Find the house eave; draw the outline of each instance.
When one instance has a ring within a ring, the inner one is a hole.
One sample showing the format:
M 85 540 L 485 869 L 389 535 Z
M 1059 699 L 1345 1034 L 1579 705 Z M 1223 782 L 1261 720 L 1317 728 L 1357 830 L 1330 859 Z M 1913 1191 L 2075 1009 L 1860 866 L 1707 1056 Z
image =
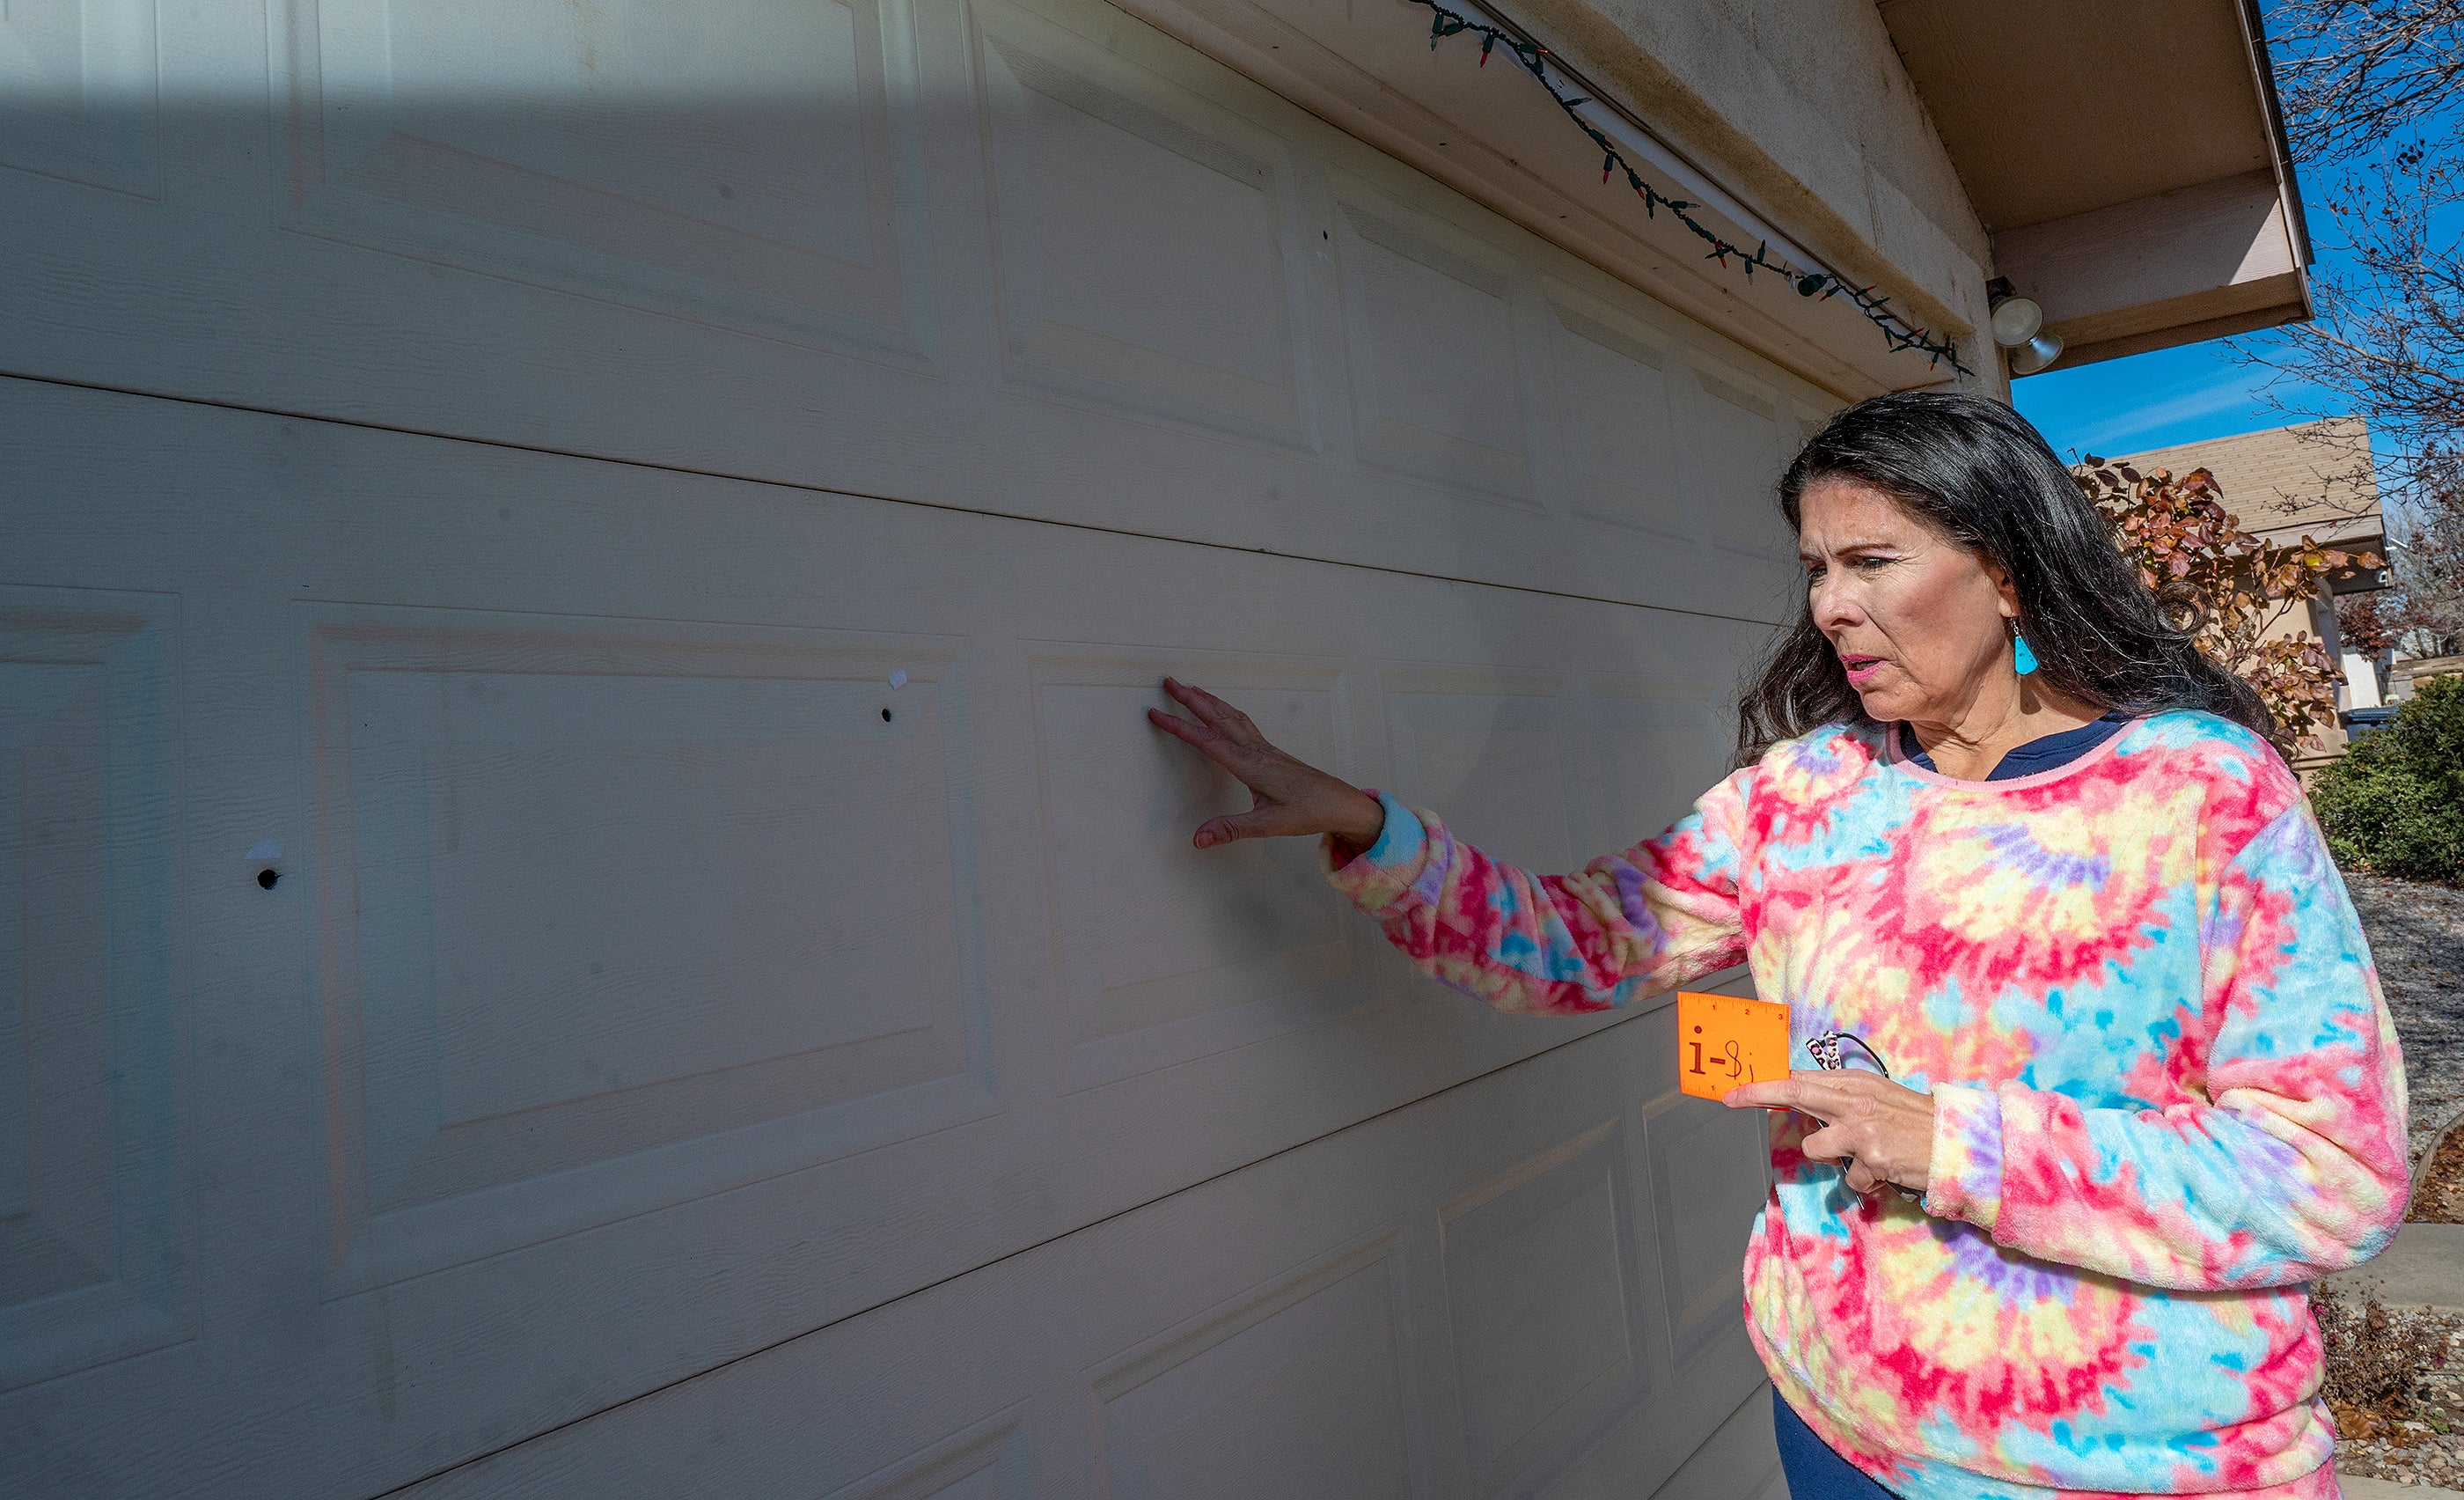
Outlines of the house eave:
M 2048 329 L 2064 339 L 2066 366 L 2308 320 L 2311 248 L 2259 15 L 2249 0 L 1879 0 L 1881 11 L 1991 241 L 1994 271 L 2045 308 Z

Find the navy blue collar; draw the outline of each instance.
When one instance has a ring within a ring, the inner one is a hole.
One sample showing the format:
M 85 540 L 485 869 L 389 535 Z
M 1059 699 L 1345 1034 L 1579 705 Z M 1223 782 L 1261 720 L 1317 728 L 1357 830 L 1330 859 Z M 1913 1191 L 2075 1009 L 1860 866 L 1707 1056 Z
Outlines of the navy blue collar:
M 2053 770 L 2077 759 L 2117 734 L 2132 720 L 2129 712 L 2117 709 L 2088 724 L 2034 739 L 2007 753 L 1985 780 L 1991 781 L 2009 780 Z M 1925 770 L 1940 774 L 1930 755 L 1924 750 L 1911 725 L 1902 720 L 1898 726 L 1902 754 L 1908 761 Z

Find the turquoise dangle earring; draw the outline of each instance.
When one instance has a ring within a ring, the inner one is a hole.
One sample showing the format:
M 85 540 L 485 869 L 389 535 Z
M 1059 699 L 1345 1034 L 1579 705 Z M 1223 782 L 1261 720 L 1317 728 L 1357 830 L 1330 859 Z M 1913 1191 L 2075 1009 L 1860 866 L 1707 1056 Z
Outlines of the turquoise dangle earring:
M 2014 628 L 2013 639 L 2013 663 L 2016 673 L 2022 677 L 2037 671 L 2039 664 L 2035 655 L 2024 637 Z

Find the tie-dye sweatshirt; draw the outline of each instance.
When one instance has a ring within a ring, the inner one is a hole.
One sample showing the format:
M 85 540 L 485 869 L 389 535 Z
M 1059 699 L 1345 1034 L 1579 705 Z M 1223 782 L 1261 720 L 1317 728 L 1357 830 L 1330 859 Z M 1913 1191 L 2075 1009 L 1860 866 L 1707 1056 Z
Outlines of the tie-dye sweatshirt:
M 1329 874 L 1425 972 L 1509 1011 L 1568 1015 L 1625 1004 L 1745 960 L 1762 996 L 1790 1003 L 1795 1067 L 1812 1068 L 1804 1042 L 1833 1027 L 1860 1036 L 1936 1108 L 1929 1187 L 1923 1198 L 1851 1193 L 1838 1166 L 1802 1157 L 1803 1117 L 1774 1116 L 1775 1186 L 1745 1251 L 1748 1327 L 1780 1394 L 1824 1439 L 1898 1493 L 1923 1500 L 1998 1500 L 2180 1492 L 2291 1500 L 2334 1496 L 2330 1425 L 2317 1396 L 2323 1359 L 2304 1284 L 2379 1250 L 2402 1216 L 2407 1181 L 2404 1087 L 2396 1040 L 2354 912 L 2295 779 L 2263 741 L 2211 715 L 2173 712 L 2145 719 L 2067 765 L 2005 782 L 1958 782 L 1908 764 L 1877 730 L 1835 727 L 1783 744 L 1721 783 L 1669 831 L 1572 875 L 1542 877 L 1500 864 L 1389 798 L 1377 845 Z

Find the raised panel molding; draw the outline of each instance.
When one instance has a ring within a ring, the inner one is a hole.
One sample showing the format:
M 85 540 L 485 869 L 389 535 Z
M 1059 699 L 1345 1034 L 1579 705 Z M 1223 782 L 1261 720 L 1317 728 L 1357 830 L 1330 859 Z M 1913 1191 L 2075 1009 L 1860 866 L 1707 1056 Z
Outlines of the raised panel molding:
M 1768 1192 L 1768 1121 L 1761 1111 L 1730 1111 L 1716 1103 L 1682 1095 L 1673 1087 L 1645 1109 L 1649 1175 L 1674 1360 L 1680 1369 L 1737 1325 L 1742 1295 L 1741 1247 Z M 1652 1024 L 1673 1027 L 1673 1007 Z
M 975 1118 L 994 1108 L 966 768 L 965 705 L 953 642 L 935 638 L 298 605 L 317 900 L 316 968 L 328 1065 L 328 1176 L 340 1195 L 331 1262 L 337 1290 L 372 1286 L 645 1212 Z
M 1517 305 L 1520 272 L 1512 262 L 1456 228 L 1404 210 L 1357 188 L 1338 199 L 1337 221 L 1356 443 L 1364 463 L 1534 511 L 1532 444 Z
M 1403 1500 L 1414 1492 L 1405 1424 L 1412 1404 L 1399 1329 L 1404 1327 L 1397 1240 L 1382 1236 L 1307 1268 L 1097 1368 L 1089 1378 L 1100 1423 L 1104 1492 L 1120 1500 L 1246 1500 L 1268 1495 L 1339 1495 L 1348 1500 Z
M 1440 810 L 1454 832 L 1503 860 L 1542 873 L 1560 872 L 1575 867 L 1574 811 L 1566 795 L 1576 772 L 1568 735 L 1563 680 L 1551 674 L 1472 668 L 1454 670 L 1415 668 L 1387 671 L 1382 681 L 1396 792 L 1409 803 Z
M 1580 310 L 1553 301 L 1552 354 L 1562 434 L 1566 445 L 1574 513 L 1585 519 L 1686 544 L 1694 540 L 1684 504 L 1667 370 L 1677 358 L 1664 338 L 1644 333 L 1604 309 Z
M 35 1381 L 187 1339 L 195 1320 L 187 1259 L 185 995 L 177 922 L 179 798 L 174 600 L 165 595 L 0 586 L 0 1389 Z
M 1586 683 L 1586 703 L 1601 785 L 1595 803 L 1603 820 L 1590 841 L 1595 853 L 1626 849 L 1657 835 L 1687 814 L 1697 800 L 1727 775 L 1728 747 L 1708 683 L 1596 676 Z
M 274 0 L 275 121 L 293 169 L 279 222 L 297 232 L 583 295 L 627 307 L 907 364 L 922 364 L 931 350 L 920 179 L 913 143 L 914 59 L 907 0 L 731 0 L 696 8 L 632 0 L 581 6 L 548 0 Z
M 162 196 L 158 149 L 161 109 L 155 0 L 12 0 L 0 6 L 0 165 L 152 199 Z
M 1698 360 L 1692 369 L 1699 393 L 1689 472 L 1695 476 L 1699 501 L 1707 511 L 1710 536 L 1717 544 L 1760 559 L 1794 562 L 1795 542 L 1777 505 L 1775 484 L 1787 460 L 1781 449 L 1781 413 L 1778 401 L 1742 377 L 1729 376 Z
M 1106 406 L 1146 411 L 1223 431 L 1315 448 L 1309 360 L 1297 334 L 1306 305 L 1291 238 L 1300 220 L 1291 153 L 1279 138 L 1020 8 L 989 0 L 971 6 L 989 176 L 1004 370 L 1013 381 Z
M 1023 1411 L 1014 1408 L 979 1423 L 861 1480 L 831 1491 L 822 1500 L 1026 1500 L 1031 1493 L 1027 1443 Z
M 1676 1077 L 1665 1032 L 1645 1020 L 1578 1040 L 1034 1245 L 406 1489 L 425 1500 L 541 1500 L 576 1494 L 812 1494 L 846 1500 L 1011 1493 L 1031 1459 L 1035 1494 L 1127 1500 L 1648 1495 L 1762 1379 L 1730 1299 L 1718 1350 L 1672 1371 L 1663 1326 L 1641 1105 Z M 1734 1264 L 1735 1226 L 1695 1218 L 1685 1224 Z
M 1466 1421 L 1470 1469 L 1478 1494 L 1490 1497 L 1514 1484 L 1554 1448 L 1580 1449 L 1579 1431 L 1595 1431 L 1651 1395 L 1650 1343 L 1644 1324 L 1646 1262 L 1621 1185 L 1632 1180 L 1619 1123 L 1612 1118 L 1454 1200 L 1441 1209 L 1447 1300 Z
M 1270 739 L 1317 765 L 1341 766 L 1351 759 L 1339 670 L 1329 664 L 1220 656 L 1194 670 L 1189 656 L 1062 649 L 1030 659 L 1047 865 L 1065 1013 L 1066 1086 L 1075 1090 L 1182 1063 L 1325 1022 L 1368 1001 L 1356 923 L 1325 885 L 1309 840 L 1254 841 L 1202 852 L 1189 846 L 1190 833 L 1207 817 L 1249 806 L 1237 782 L 1146 724 L 1143 708 L 1171 706 L 1157 685 L 1168 670 L 1202 676 L 1212 690 L 1252 717 Z

